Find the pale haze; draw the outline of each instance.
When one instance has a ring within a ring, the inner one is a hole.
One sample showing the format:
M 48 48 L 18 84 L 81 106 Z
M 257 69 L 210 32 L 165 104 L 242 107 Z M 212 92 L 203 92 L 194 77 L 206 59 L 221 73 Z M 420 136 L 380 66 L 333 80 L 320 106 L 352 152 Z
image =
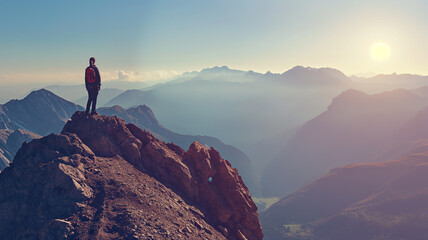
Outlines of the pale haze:
M 79 84 L 82 80 L 82 72 L 90 56 L 95 56 L 105 80 L 121 79 L 146 81 L 150 80 L 167 79 L 183 72 L 198 70 L 208 67 L 226 65 L 234 69 L 251 70 L 263 73 L 267 71 L 281 73 L 297 65 L 316 67 L 329 67 L 336 68 L 348 75 L 375 73 L 409 73 L 427 75 L 428 71 L 425 65 L 428 51 L 428 29 L 425 24 L 428 5 L 425 1 L 289 1 L 271 0 L 265 1 L 237 0 L 233 1 L 89 1 L 58 2 L 54 1 L 1 1 L 0 6 L 0 24 L 2 31 L 0 50 L 0 82 L 3 86 L 12 83 L 35 83 L 39 82 Z M 375 43 L 386 43 L 390 49 L 389 57 L 380 61 L 373 61 L 371 49 Z

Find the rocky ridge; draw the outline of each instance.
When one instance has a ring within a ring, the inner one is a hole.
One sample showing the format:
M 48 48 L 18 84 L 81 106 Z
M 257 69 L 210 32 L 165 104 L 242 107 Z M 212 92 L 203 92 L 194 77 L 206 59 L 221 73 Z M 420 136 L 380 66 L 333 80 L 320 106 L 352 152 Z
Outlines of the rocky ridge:
M 257 208 L 251 198 L 249 192 L 238 173 L 214 148 L 208 149 L 195 141 L 187 152 L 173 144 L 167 144 L 157 139 L 151 134 L 116 117 L 98 116 L 89 116 L 77 111 L 64 128 L 60 135 L 50 135 L 23 145 L 18 152 L 12 165 L 0 175 L 0 235 L 10 239 L 195 239 L 262 239 L 263 235 L 258 218 Z
M 251 161 L 246 154 L 233 146 L 225 144 L 216 138 L 208 136 L 199 136 L 179 134 L 168 129 L 161 125 L 156 118 L 154 113 L 151 108 L 145 105 L 141 105 L 126 109 L 116 105 L 112 107 L 98 109 L 98 112 L 103 115 L 112 116 L 117 116 L 129 123 L 133 123 L 142 129 L 148 131 L 158 139 L 165 142 L 172 142 L 184 149 L 188 149 L 191 144 L 196 141 L 207 147 L 213 147 L 221 153 L 222 157 L 231 163 L 235 168 L 239 169 L 240 174 L 250 191 L 252 196 L 258 196 L 261 192 L 261 187 L 259 177 L 252 165 Z

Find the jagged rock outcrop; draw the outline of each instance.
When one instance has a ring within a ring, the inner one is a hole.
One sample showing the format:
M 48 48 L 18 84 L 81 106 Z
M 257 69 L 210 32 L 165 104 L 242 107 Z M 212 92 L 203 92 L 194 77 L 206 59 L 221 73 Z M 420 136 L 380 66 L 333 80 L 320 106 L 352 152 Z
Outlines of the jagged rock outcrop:
M 141 105 L 126 109 L 116 105 L 116 106 L 98 109 L 98 112 L 103 115 L 112 116 L 117 116 L 129 123 L 133 123 L 142 129 L 148 131 L 161 141 L 167 142 L 171 142 L 187 150 L 191 144 L 196 141 L 205 146 L 213 147 L 221 153 L 222 157 L 230 162 L 233 166 L 239 170 L 240 175 L 244 180 L 252 195 L 260 195 L 261 191 L 260 181 L 258 175 L 254 169 L 251 161 L 246 154 L 233 146 L 225 144 L 216 138 L 208 136 L 197 136 L 180 134 L 172 131 L 166 128 L 160 124 L 151 108 L 145 105 Z
M 213 149 L 208 149 L 197 143 L 192 144 L 187 152 L 173 144 L 166 144 L 145 131 L 116 117 L 83 115 L 83 112 L 76 112 L 64 128 L 61 135 L 50 135 L 23 145 L 17 154 L 13 163 L 0 176 L 0 236 L 10 239 L 215 239 L 262 239 L 263 235 L 258 218 L 257 209 L 237 171 Z
M 262 239 L 262 233 L 258 218 L 257 208 L 251 199 L 250 195 L 237 170 L 231 167 L 227 161 L 223 160 L 215 149 L 207 149 L 196 142 L 191 145 L 186 153 L 176 146 L 157 140 L 154 136 L 132 124 L 125 124 L 123 120 L 116 117 L 96 116 L 87 117 L 81 112 L 76 112 L 63 129 L 63 133 L 76 133 L 88 147 L 92 149 L 97 156 L 111 157 L 115 155 L 119 155 L 132 164 L 138 169 L 144 171 L 164 183 L 176 189 L 191 202 L 197 204 L 207 213 L 211 222 L 223 231 L 232 239 L 239 239 L 240 234 L 249 239 Z

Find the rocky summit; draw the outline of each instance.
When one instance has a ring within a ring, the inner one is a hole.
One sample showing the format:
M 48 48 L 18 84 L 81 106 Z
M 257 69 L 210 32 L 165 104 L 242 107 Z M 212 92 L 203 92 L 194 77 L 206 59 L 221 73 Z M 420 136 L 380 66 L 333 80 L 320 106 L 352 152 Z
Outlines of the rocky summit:
M 13 163 L 0 174 L 0 239 L 250 239 L 263 239 L 263 234 L 258 217 L 257 208 L 252 200 L 247 188 L 236 170 L 213 148 L 208 149 L 195 141 L 186 151 L 173 144 L 160 141 L 151 134 L 131 124 L 126 124 L 121 118 L 96 115 L 86 115 L 82 112 L 76 112 L 59 135 L 50 135 L 24 144 L 16 155 Z

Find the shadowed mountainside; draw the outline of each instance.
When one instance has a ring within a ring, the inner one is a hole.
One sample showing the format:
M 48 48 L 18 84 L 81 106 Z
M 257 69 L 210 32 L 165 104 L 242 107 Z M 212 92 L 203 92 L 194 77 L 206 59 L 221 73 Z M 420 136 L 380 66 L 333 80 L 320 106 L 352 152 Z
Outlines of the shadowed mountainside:
M 356 164 L 334 169 L 324 176 L 278 202 L 261 215 L 266 239 L 307 239 L 303 236 L 313 239 L 399 239 L 425 239 L 428 233 L 426 226 L 428 222 L 428 164 L 428 152 L 412 154 L 397 160 L 385 162 Z M 298 233 L 289 231 L 290 226 L 297 226 L 305 231 Z M 428 144 L 419 151 L 428 151 Z
M 23 142 L 28 141 L 32 141 L 30 140 L 34 139 L 42 137 L 31 132 L 19 129 L 14 131 L 7 129 L 0 129 L 0 171 L 9 166 L 9 163 L 13 158 L 18 150 L 21 146 Z
M 76 110 L 81 110 L 81 107 L 65 100 L 44 89 L 40 89 L 29 94 L 24 98 L 20 100 L 12 100 L 3 105 L 0 105 L 0 170 L 3 170 L 12 161 L 15 154 L 23 142 L 45 135 L 52 133 L 59 133 L 65 123 Z
M 257 209 L 237 171 L 212 148 L 208 149 L 195 141 L 186 152 L 176 145 L 162 142 L 149 133 L 116 117 L 86 115 L 82 112 L 76 112 L 64 128 L 60 135 L 50 135 L 23 145 L 18 152 L 12 165 L 0 175 L 0 235 L 8 239 L 36 238 L 41 239 L 147 239 L 151 238 L 158 239 L 262 239 L 263 235 L 258 218 Z
M 385 161 L 389 158 L 377 158 L 386 152 L 390 151 L 401 128 L 421 110 L 428 105 L 428 100 L 403 89 L 393 91 L 370 95 L 354 90 L 347 90 L 334 99 L 327 110 L 301 127 L 296 134 L 282 150 L 275 160 L 265 171 L 263 179 L 263 186 L 266 194 L 276 196 L 283 196 L 292 192 L 312 180 L 326 173 L 330 169 L 348 164 L 378 160 Z
M 52 133 L 56 133 L 60 132 L 65 123 L 75 111 L 84 109 L 83 108 L 64 99 L 59 97 L 51 92 L 43 89 L 32 92 L 23 99 L 19 100 L 12 100 L 1 106 L 0 117 L 0 124 L 1 128 L 14 130 L 21 129 L 27 130 L 43 136 Z

